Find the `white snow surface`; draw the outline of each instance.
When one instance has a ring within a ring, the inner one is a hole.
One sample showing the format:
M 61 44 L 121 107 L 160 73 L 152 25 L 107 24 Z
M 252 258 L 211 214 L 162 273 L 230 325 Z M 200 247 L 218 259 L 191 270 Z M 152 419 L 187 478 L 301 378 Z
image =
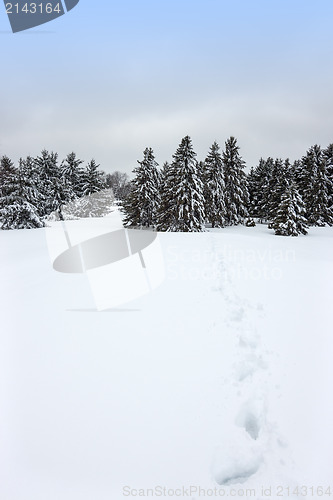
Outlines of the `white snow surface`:
M 245 490 L 252 488 L 251 498 L 264 499 L 262 488 L 272 488 L 271 498 L 278 498 L 277 487 L 283 487 L 284 498 L 297 498 L 295 487 L 308 486 L 301 498 L 318 498 L 309 488 L 332 488 L 333 438 L 333 342 L 332 338 L 333 228 L 310 228 L 308 236 L 279 237 L 262 225 L 252 228 L 238 227 L 210 230 L 204 233 L 163 233 L 159 235 L 166 267 L 166 281 L 151 293 L 115 309 L 97 313 L 86 275 L 59 274 L 51 268 L 44 229 L 11 231 L 0 231 L 0 288 L 1 312 L 0 355 L 0 500 L 115 500 L 126 498 L 125 491 L 153 497 L 149 490 L 164 486 L 172 498 L 172 489 L 195 486 L 203 490 L 191 491 L 191 499 L 204 498 L 203 489 L 215 489 L 235 498 L 246 498 Z M 92 222 L 106 232 L 112 225 L 112 216 Z M 85 221 L 71 221 L 83 228 Z

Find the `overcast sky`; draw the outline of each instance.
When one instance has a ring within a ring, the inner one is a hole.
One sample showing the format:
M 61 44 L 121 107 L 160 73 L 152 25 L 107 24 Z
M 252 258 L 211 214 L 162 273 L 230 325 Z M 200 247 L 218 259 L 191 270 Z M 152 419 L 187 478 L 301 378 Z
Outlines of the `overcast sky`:
M 12 34 L 4 6 L 0 5 L 1 78 L 0 123 L 0 155 L 7 154 L 16 162 L 20 156 L 37 155 L 43 148 L 58 151 L 61 158 L 73 149 L 85 162 L 94 157 L 104 170 L 132 171 L 146 146 L 152 147 L 160 164 L 170 159 L 183 136 L 190 135 L 199 159 L 203 159 L 214 139 L 222 146 L 230 135 L 236 136 L 244 159 L 249 167 L 257 164 L 260 156 L 299 158 L 314 143 L 326 146 L 333 141 L 333 4 L 332 0 L 152 0 L 80 0 L 78 6 L 64 16 L 44 26 L 22 33 Z

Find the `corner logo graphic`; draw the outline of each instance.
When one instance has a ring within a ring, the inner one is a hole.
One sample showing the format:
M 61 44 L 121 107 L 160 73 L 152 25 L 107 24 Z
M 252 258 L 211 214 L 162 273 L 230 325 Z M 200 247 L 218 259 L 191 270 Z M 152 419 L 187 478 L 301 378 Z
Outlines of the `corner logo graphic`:
M 63 15 L 74 8 L 79 2 L 79 0 L 36 0 L 36 2 L 22 0 L 18 0 L 10 2 L 4 0 L 6 10 L 11 26 L 13 33 L 22 31 L 33 28 L 53 20 Z

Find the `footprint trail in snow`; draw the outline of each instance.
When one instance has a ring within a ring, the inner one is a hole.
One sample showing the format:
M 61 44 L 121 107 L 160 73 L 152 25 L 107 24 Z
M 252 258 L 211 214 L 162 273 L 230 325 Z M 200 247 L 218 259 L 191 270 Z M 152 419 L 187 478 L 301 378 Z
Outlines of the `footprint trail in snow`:
M 236 352 L 236 359 L 228 380 L 223 381 L 224 388 L 229 385 L 229 390 L 223 391 L 230 396 L 224 404 L 221 433 L 219 437 L 219 445 L 214 454 L 212 465 L 213 478 L 221 487 L 240 484 L 255 488 L 258 494 L 258 486 L 267 485 L 268 478 L 272 482 L 268 486 L 276 484 L 286 484 L 291 487 L 298 484 L 289 476 L 293 465 L 287 445 L 279 434 L 278 427 L 272 420 L 269 410 L 269 397 L 278 397 L 271 381 L 270 362 L 276 355 L 265 347 L 264 340 L 257 327 L 264 315 L 261 305 L 256 306 L 241 298 L 236 292 L 224 261 L 224 255 L 219 255 L 219 281 L 215 289 L 222 297 L 228 335 L 233 335 L 234 348 Z M 259 495 L 258 499 L 264 498 Z

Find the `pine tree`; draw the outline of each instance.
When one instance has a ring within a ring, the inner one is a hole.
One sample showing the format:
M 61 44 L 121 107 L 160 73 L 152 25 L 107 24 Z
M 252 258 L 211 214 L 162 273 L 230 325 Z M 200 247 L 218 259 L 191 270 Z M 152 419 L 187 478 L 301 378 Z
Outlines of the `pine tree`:
M 135 177 L 131 184 L 131 190 L 123 205 L 123 210 L 125 215 L 124 222 L 125 226 L 153 227 L 156 225 L 157 211 L 159 203 L 159 174 L 157 168 L 158 164 L 155 160 L 154 151 L 150 148 L 145 148 L 143 155 L 143 160 L 138 162 L 139 165 L 133 171 Z
M 279 207 L 282 199 L 282 197 L 290 183 L 290 174 L 289 172 L 290 164 L 289 160 L 276 159 L 273 166 L 272 170 L 271 175 L 268 182 L 267 197 L 267 203 L 266 207 L 267 211 L 267 218 L 269 221 L 269 227 L 272 227 L 272 224 L 275 219 Z
M 38 213 L 38 206 L 40 198 L 40 193 L 38 189 L 38 172 L 35 165 L 34 161 L 32 157 L 29 156 L 24 159 L 21 158 L 19 161 L 18 176 L 22 191 L 24 191 L 24 199 L 29 203 L 36 207 Z
M 290 167 L 290 178 L 297 183 L 297 172 L 301 163 L 301 161 L 299 160 L 295 160 L 293 164 Z
M 167 170 L 167 174 L 165 191 L 162 196 L 162 205 L 164 209 L 159 218 L 158 229 L 162 230 L 190 232 L 203 231 L 205 218 L 204 208 L 203 185 L 199 175 L 198 166 L 190 137 L 186 136 L 182 140 L 176 152 L 173 156 L 173 161 L 171 165 Z
M 170 165 L 166 160 L 162 166 L 161 170 L 160 171 L 160 184 L 162 183 L 164 178 L 165 178 L 170 166 Z
M 61 171 L 63 182 L 68 186 L 70 199 L 74 199 L 75 196 L 81 197 L 83 191 L 84 171 L 80 165 L 84 162 L 75 156 L 77 155 L 73 152 L 68 154 L 65 160 L 61 164 Z
M 226 220 L 228 225 L 236 225 L 244 222 L 248 216 L 248 210 L 249 196 L 247 186 L 246 176 L 244 170 L 245 163 L 242 159 L 239 153 L 239 148 L 237 145 L 237 141 L 234 137 L 230 137 L 225 144 L 225 150 L 223 154 L 224 175 L 225 187 Z
M 307 234 L 307 222 L 305 216 L 305 209 L 304 204 L 294 182 L 292 182 L 287 187 L 285 192 L 282 197 L 277 213 L 272 225 L 276 235 L 291 236 L 298 236 L 298 234 Z
M 44 226 L 44 223 L 41 219 L 35 206 L 28 202 L 21 199 L 20 199 L 6 206 L 0 210 L 0 219 L 1 229 L 25 229 L 40 228 Z
M 257 170 L 261 164 L 264 160 L 260 159 L 259 166 L 255 168 L 251 167 L 249 174 L 247 176 L 247 184 L 249 196 L 249 215 L 253 217 L 258 217 L 258 183 Z
M 326 224 L 333 225 L 333 213 L 330 207 L 330 190 L 332 187 L 328 174 L 327 159 L 319 145 L 315 145 L 309 149 L 304 157 L 296 174 L 299 188 L 305 204 L 306 210 L 306 215 L 309 225 L 314 226 L 323 226 Z
M 61 170 L 58 165 L 58 154 L 53 152 L 49 153 L 47 150 L 43 150 L 40 155 L 35 160 L 35 166 L 38 171 L 38 184 L 37 188 L 40 194 L 38 207 L 40 216 L 48 215 L 56 211 L 62 220 L 61 206 L 71 199 L 71 192 L 69 186 L 64 183 Z
M 330 194 L 331 184 L 327 176 L 325 160 L 323 158 L 323 161 L 318 167 L 313 185 L 312 202 L 309 213 L 309 224 L 317 226 L 333 225 L 333 212 L 331 207 L 329 207 L 330 203 Z
M 174 189 L 177 181 L 176 170 L 173 164 L 165 162 L 161 170 L 160 183 L 160 202 L 157 211 L 157 230 L 162 231 L 167 231 L 176 225 L 177 215 L 175 204 L 175 196 Z
M 274 160 L 270 157 L 265 160 L 261 158 L 257 167 L 251 170 L 248 179 L 249 201 L 249 211 L 251 216 L 259 218 L 259 222 L 263 222 L 268 220 L 268 203 L 270 192 L 270 181 L 274 164 Z
M 206 174 L 206 166 L 204 161 L 198 161 L 197 164 L 197 172 L 199 177 L 203 184 L 203 185 L 205 184 Z M 205 191 L 205 187 L 204 185 L 204 189 Z
M 72 200 L 76 200 L 81 191 L 81 180 L 83 179 L 85 183 L 84 187 L 87 194 L 94 193 L 104 188 L 103 174 L 97 171 L 98 166 L 93 160 L 88 166 L 85 172 L 80 168 L 81 160 L 77 159 L 75 154 L 71 153 L 59 167 L 57 154 L 43 150 L 40 155 L 34 159 L 29 156 L 25 159 L 20 159 L 18 168 L 16 168 L 11 160 L 5 156 L 0 159 L 0 228 L 6 229 L 43 227 L 43 218 L 51 216 L 63 219 L 62 209 Z M 107 190 L 99 196 L 88 200 L 83 200 L 79 207 L 72 205 L 77 212 L 87 214 L 91 216 L 103 215 L 108 212 L 113 201 L 113 195 L 111 190 Z M 71 217 L 71 213 L 66 213 L 66 217 Z
M 82 195 L 85 196 L 98 192 L 105 188 L 105 182 L 103 178 L 103 174 L 98 170 L 99 166 L 93 158 L 88 164 L 83 175 L 82 188 Z
M 272 182 L 274 165 L 274 161 L 272 157 L 268 157 L 265 162 L 262 174 L 263 178 L 259 181 L 258 192 L 258 214 L 260 222 L 268 222 L 269 220 L 270 197 L 272 186 Z
M 204 187 L 205 209 L 206 217 L 208 222 L 211 223 L 212 227 L 224 227 L 226 224 L 226 210 L 224 198 L 224 194 L 225 188 L 223 174 L 223 163 L 219 145 L 215 142 L 214 142 L 203 165 L 203 177 Z
M 296 172 L 296 180 L 299 191 L 302 197 L 307 209 L 308 202 L 308 198 L 312 196 L 310 194 L 313 188 L 313 184 L 316 174 L 316 170 L 318 165 L 321 161 L 322 157 L 322 153 L 321 148 L 317 145 L 310 148 L 302 158 L 298 165 Z
M 29 201 L 32 199 L 32 186 L 31 179 L 24 175 L 23 163 L 20 159 L 20 167 L 18 170 L 8 157 L 2 157 L 0 164 L 0 223 L 1 229 L 18 229 L 43 227 L 43 223 L 39 216 L 36 206 Z
M 13 162 L 7 156 L 3 156 L 0 161 L 0 207 L 1 209 L 11 204 L 16 201 L 16 197 L 18 177 L 18 173 L 16 168 Z
M 326 170 L 328 182 L 328 188 L 327 192 L 328 198 L 328 207 L 333 210 L 333 144 L 330 144 L 324 151 L 323 153 L 326 165 Z

